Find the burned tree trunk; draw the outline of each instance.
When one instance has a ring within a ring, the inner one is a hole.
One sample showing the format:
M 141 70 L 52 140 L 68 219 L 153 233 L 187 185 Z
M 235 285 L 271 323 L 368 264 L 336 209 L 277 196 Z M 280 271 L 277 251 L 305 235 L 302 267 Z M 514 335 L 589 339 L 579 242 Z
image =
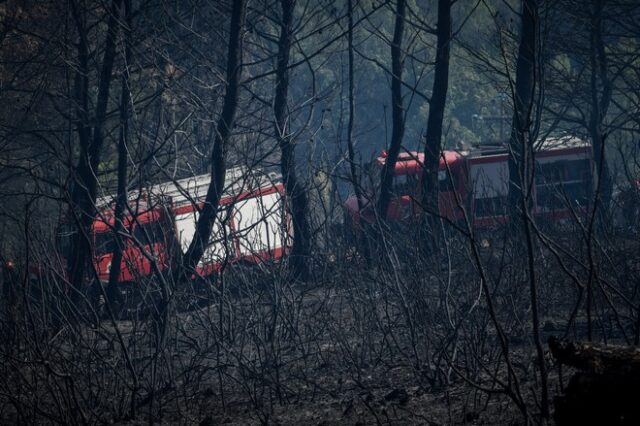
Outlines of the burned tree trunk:
M 402 143 L 405 128 L 403 100 L 402 95 L 402 82 L 403 62 L 402 43 L 404 31 L 406 8 L 405 0 L 398 0 L 397 2 L 394 32 L 391 48 L 392 68 L 392 84 L 391 88 L 392 108 L 392 136 L 385 164 L 382 170 L 381 177 L 380 194 L 378 202 L 378 215 L 382 220 L 386 219 L 391 196 L 391 192 L 395 167 Z
M 551 352 L 558 362 L 581 370 L 572 377 L 563 395 L 555 398 L 555 419 L 558 425 L 590 424 L 613 425 L 640 425 L 640 408 L 638 404 L 640 377 L 640 349 L 636 347 L 602 346 L 589 343 L 572 342 L 551 337 L 548 342 Z
M 536 49 L 538 25 L 537 20 L 537 0 L 522 0 L 522 18 L 520 42 L 516 66 L 516 75 L 515 86 L 513 95 L 514 109 L 511 134 L 509 145 L 509 205 L 512 218 L 518 217 L 522 199 L 528 194 L 528 189 L 524 186 L 529 183 L 529 177 L 532 170 L 532 143 L 530 131 L 532 127 L 531 119 L 533 107 L 535 86 L 535 79 Z
M 429 111 L 426 135 L 424 167 L 423 174 L 423 196 L 422 203 L 428 213 L 427 223 L 432 230 L 434 228 L 435 220 L 439 211 L 438 205 L 439 183 L 438 178 L 439 164 L 442 146 L 442 129 L 448 89 L 451 32 L 452 25 L 451 20 L 451 0 L 438 0 L 437 44 L 436 60 L 432 96 L 429 103 Z
M 292 23 L 295 0 L 281 0 L 282 14 L 278 47 L 274 107 L 274 128 L 281 153 L 280 165 L 285 187 L 290 203 L 293 226 L 293 245 L 291 255 L 291 267 L 293 275 L 304 280 L 308 275 L 308 262 L 310 239 L 310 229 L 307 217 L 307 197 L 305 189 L 298 178 L 296 170 L 295 147 L 291 138 L 287 108 L 289 81 L 289 62 L 292 37 Z
M 590 61 L 591 73 L 590 78 L 591 100 L 591 106 L 588 126 L 594 152 L 594 157 L 600 182 L 599 187 L 601 188 L 600 195 L 606 210 L 611 202 L 613 187 L 613 182 L 605 154 L 605 135 L 603 129 L 603 122 L 608 110 L 612 95 L 612 85 L 608 75 L 608 63 L 602 33 L 604 0 L 592 0 L 590 44 Z
M 80 142 L 80 159 L 74 171 L 74 185 L 71 196 L 71 214 L 77 222 L 79 231 L 74 238 L 68 268 L 71 283 L 75 291 L 72 299 L 78 301 L 78 294 L 84 283 L 86 266 L 90 263 L 92 244 L 90 237 L 91 227 L 96 211 L 95 205 L 97 193 L 97 171 L 99 166 L 104 138 L 103 132 L 111 84 L 113 66 L 116 54 L 116 38 L 119 26 L 119 19 L 121 0 L 113 0 L 110 8 L 105 49 L 100 76 L 93 129 L 91 129 L 88 115 L 89 95 L 88 79 L 89 61 L 89 50 L 84 21 L 77 4 L 72 1 L 72 9 L 79 36 L 78 51 L 80 67 L 76 79 L 76 94 L 78 105 L 78 122 L 77 129 Z
M 348 31 L 347 35 L 348 47 L 348 75 L 349 85 L 348 89 L 349 107 L 349 117 L 347 131 L 347 142 L 350 176 L 357 202 L 358 211 L 360 215 L 363 210 L 363 196 L 357 171 L 355 159 L 355 153 L 353 135 L 353 131 L 355 118 L 354 75 L 354 58 L 353 35 L 353 7 L 352 0 L 348 0 Z
M 128 154 L 129 122 L 129 106 L 130 102 L 129 73 L 128 67 L 131 59 L 131 42 L 130 38 L 131 20 L 131 0 L 124 0 L 124 9 L 126 27 L 123 31 L 125 48 L 125 64 L 122 71 L 121 82 L 120 127 L 118 146 L 117 187 L 116 203 L 114 211 L 114 236 L 111 267 L 109 271 L 109 279 L 107 289 L 107 295 L 110 303 L 119 302 L 120 296 L 118 288 L 118 280 L 120 275 L 123 252 L 123 243 L 121 235 L 125 230 L 123 221 L 127 204 Z
M 228 144 L 234 124 L 238 102 L 242 71 L 243 35 L 245 20 L 246 4 L 245 0 L 237 0 L 233 2 L 231 20 L 226 72 L 227 84 L 221 115 L 217 124 L 216 135 L 211 156 L 211 180 L 202 209 L 200 210 L 195 232 L 192 241 L 183 257 L 182 270 L 177 272 L 183 278 L 187 277 L 193 270 L 201 258 L 208 243 L 214 222 L 218 213 L 219 202 L 224 190 L 226 169 L 226 153 Z
M 516 74 L 515 89 L 513 94 L 514 110 L 511 135 L 509 146 L 509 206 L 511 220 L 515 230 L 523 229 L 528 256 L 527 268 L 530 294 L 533 338 L 537 354 L 537 362 L 540 374 L 540 398 L 541 422 L 549 416 L 547 367 L 540 332 L 540 325 L 538 293 L 539 293 L 534 256 L 534 242 L 531 222 L 532 200 L 532 190 L 535 162 L 533 148 L 535 128 L 533 118 L 536 85 L 540 76 L 536 73 L 538 57 L 537 47 L 539 18 L 538 13 L 538 0 L 522 0 L 522 13 L 521 36 L 516 66 Z

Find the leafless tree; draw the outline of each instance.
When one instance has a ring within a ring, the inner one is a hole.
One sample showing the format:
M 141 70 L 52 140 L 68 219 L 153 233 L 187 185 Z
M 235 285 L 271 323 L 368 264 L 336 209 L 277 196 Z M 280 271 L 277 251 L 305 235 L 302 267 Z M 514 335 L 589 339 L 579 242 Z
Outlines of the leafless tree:
M 75 235 L 69 259 L 69 276 L 75 292 L 81 291 L 85 278 L 85 273 L 92 251 L 92 245 L 89 237 L 94 216 L 97 194 L 97 173 L 104 142 L 104 129 L 112 80 L 112 75 L 116 54 L 116 38 L 120 28 L 120 17 L 121 1 L 114 0 L 107 12 L 108 20 L 104 51 L 94 115 L 90 116 L 89 60 L 90 48 L 87 38 L 86 12 L 77 2 L 72 2 L 71 9 L 78 37 L 77 50 L 79 66 L 75 77 L 76 127 L 81 152 L 74 173 L 75 180 L 71 196 L 71 215 L 78 224 L 79 231 Z
M 449 84 L 449 65 L 452 33 L 451 12 L 452 1 L 448 0 L 438 1 L 437 44 L 436 59 L 432 94 L 429 104 L 430 105 L 425 140 L 425 153 L 423 181 L 423 195 L 422 204 L 430 212 L 438 212 L 438 205 L 439 181 L 438 176 L 442 145 L 442 134 L 447 92 Z M 435 225 L 430 227 L 435 230 Z M 432 225 L 437 222 L 431 221 Z
M 308 221 L 307 203 L 307 194 L 297 175 L 296 166 L 295 145 L 291 139 L 292 135 L 287 110 L 289 83 L 289 62 L 292 39 L 292 23 L 296 2 L 289 0 L 281 0 L 282 13 L 278 46 L 274 104 L 274 129 L 281 153 L 280 166 L 285 186 L 290 198 L 291 211 L 293 226 L 293 245 L 291 253 L 291 262 L 294 276 L 298 277 L 304 280 L 308 279 L 308 263 L 310 239 L 310 229 Z
M 187 271 L 192 271 L 202 256 L 207 245 L 218 210 L 218 205 L 224 189 L 226 168 L 226 159 L 228 144 L 234 124 L 237 108 L 242 75 L 243 40 L 246 10 L 246 4 L 244 0 L 233 2 L 227 60 L 226 75 L 226 91 L 221 114 L 217 125 L 215 138 L 211 156 L 211 182 L 201 211 L 198 220 L 195 233 L 191 243 L 183 258 L 182 263 Z
M 391 59 L 392 63 L 391 70 L 391 77 L 392 81 L 391 88 L 392 120 L 392 134 L 385 163 L 381 173 L 380 189 L 377 209 L 379 218 L 386 218 L 391 194 L 391 189 L 396 162 L 401 149 L 404 134 L 405 120 L 402 91 L 403 55 L 403 43 L 406 9 L 406 4 L 404 0 L 398 0 L 396 5 L 395 14 L 395 20 L 393 38 L 391 45 Z

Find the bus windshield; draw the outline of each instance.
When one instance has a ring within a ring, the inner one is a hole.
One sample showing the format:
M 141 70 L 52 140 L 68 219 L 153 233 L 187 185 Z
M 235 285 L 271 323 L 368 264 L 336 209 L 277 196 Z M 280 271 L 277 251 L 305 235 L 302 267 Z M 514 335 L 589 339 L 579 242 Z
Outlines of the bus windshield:
M 99 232 L 95 234 L 95 256 L 100 257 L 109 254 L 113 251 L 114 243 L 114 236 L 112 232 L 107 231 L 103 232 Z
M 149 245 L 157 243 L 163 241 L 164 235 L 162 228 L 159 221 L 155 221 L 142 224 L 137 224 L 134 231 L 134 235 L 133 235 L 136 240 L 144 245 Z

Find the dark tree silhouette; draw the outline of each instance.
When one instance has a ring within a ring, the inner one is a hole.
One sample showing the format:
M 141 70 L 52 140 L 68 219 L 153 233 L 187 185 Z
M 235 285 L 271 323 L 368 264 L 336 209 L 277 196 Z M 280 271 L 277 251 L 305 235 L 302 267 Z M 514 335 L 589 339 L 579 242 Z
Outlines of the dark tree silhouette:
M 280 34 L 278 46 L 274 106 L 274 129 L 281 153 L 280 165 L 285 187 L 289 200 L 294 234 L 290 262 L 293 275 L 304 280 L 308 279 L 308 264 L 310 237 L 310 229 L 307 216 L 307 195 L 304 187 L 298 178 L 296 170 L 295 147 L 291 138 L 291 131 L 287 106 L 289 83 L 289 62 L 292 39 L 292 24 L 295 5 L 295 0 L 281 0 L 282 16 L 280 24 Z
M 440 157 L 442 146 L 442 131 L 449 81 L 449 70 L 450 50 L 452 26 L 451 21 L 451 0 L 438 0 L 437 43 L 436 59 L 432 95 L 429 104 L 430 105 L 427 126 L 425 146 L 425 154 L 423 178 L 423 206 L 431 213 L 428 217 L 435 218 L 434 214 L 438 214 L 438 174 Z
M 532 116 L 535 86 L 536 49 L 538 26 L 538 7 L 537 0 L 522 0 L 520 41 L 517 58 L 515 82 L 513 89 L 514 110 L 513 114 L 511 136 L 509 144 L 509 199 L 513 217 L 520 217 L 517 212 L 521 205 L 521 198 L 527 196 L 527 189 L 523 186 L 528 183 L 532 169 L 532 151 L 533 142 L 529 133 L 532 128 Z
M 608 59 L 603 38 L 603 11 L 606 0 L 592 0 L 590 5 L 591 29 L 589 42 L 590 78 L 591 103 L 590 107 L 588 128 L 594 151 L 594 156 L 599 175 L 602 201 L 604 206 L 610 205 L 613 188 L 613 182 L 610 169 L 605 154 L 605 133 L 603 124 L 611 102 L 612 92 L 612 85 L 608 69 Z
M 380 193 L 378 203 L 378 216 L 383 219 L 386 219 L 391 196 L 391 191 L 395 167 L 402 143 L 405 127 L 405 115 L 403 103 L 402 90 L 403 56 L 402 44 L 404 32 L 406 9 L 406 4 L 405 0 L 398 0 L 395 12 L 395 20 L 393 40 L 391 44 L 392 74 L 391 94 L 392 108 L 392 134 L 386 159 L 381 175 Z
M 131 16 L 131 0 L 124 0 L 124 21 L 126 25 L 123 31 L 123 35 L 125 47 L 124 58 L 124 65 L 121 77 L 120 124 L 117 154 L 118 158 L 117 173 L 117 191 L 114 212 L 114 236 L 113 253 L 107 291 L 110 302 L 118 302 L 119 297 L 118 280 L 121 270 L 121 264 L 123 256 L 123 242 L 121 234 L 125 231 L 124 218 L 127 206 L 128 162 L 129 114 L 129 106 L 131 99 L 129 84 L 129 65 L 131 61 L 131 37 L 130 33 L 132 21 Z
M 71 3 L 73 15 L 79 39 L 77 43 L 79 66 L 75 79 L 76 100 L 78 107 L 77 131 L 80 144 L 80 156 L 74 172 L 75 179 L 71 197 L 71 214 L 78 223 L 78 230 L 75 234 L 68 266 L 70 279 L 75 291 L 73 296 L 76 300 L 85 280 L 85 270 L 90 260 L 92 252 L 92 242 L 89 236 L 96 210 L 97 172 L 100 162 L 104 139 L 104 126 L 107 116 L 107 109 L 111 86 L 113 68 L 116 55 L 116 38 L 120 25 L 119 20 L 120 16 L 121 0 L 113 0 L 109 9 L 108 25 L 94 117 L 89 118 L 89 49 L 85 19 L 83 12 L 75 1 Z
M 187 278 L 200 260 L 208 243 L 217 214 L 220 200 L 224 190 L 226 169 L 226 157 L 227 147 L 235 121 L 242 75 L 243 34 L 245 25 L 246 7 L 246 0 L 237 0 L 233 2 L 231 17 L 226 73 L 226 91 L 223 103 L 222 111 L 217 124 L 215 139 L 211 155 L 211 181 L 196 226 L 196 230 L 192 241 L 183 257 L 182 265 L 187 271 L 182 275 L 182 279 Z
M 540 372 L 541 385 L 540 406 L 542 419 L 549 418 L 549 407 L 546 362 L 540 334 L 539 293 L 536 272 L 534 254 L 532 207 L 532 193 L 530 189 L 534 182 L 534 156 L 533 145 L 535 141 L 533 115 L 536 86 L 540 77 L 536 72 L 540 59 L 537 47 L 539 42 L 539 7 L 538 0 L 523 0 L 521 14 L 521 34 L 516 66 L 515 90 L 513 94 L 514 110 L 509 148 L 509 193 L 511 216 L 514 226 L 522 227 L 527 247 L 528 261 L 528 277 L 530 294 L 533 338 L 537 354 L 537 361 Z

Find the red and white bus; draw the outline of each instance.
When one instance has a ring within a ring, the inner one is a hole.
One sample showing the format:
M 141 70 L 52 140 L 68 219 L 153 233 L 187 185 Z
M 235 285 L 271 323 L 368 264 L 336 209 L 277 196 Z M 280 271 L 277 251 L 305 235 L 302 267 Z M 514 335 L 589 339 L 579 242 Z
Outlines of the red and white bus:
M 203 277 L 218 273 L 223 265 L 241 262 L 258 263 L 282 258 L 291 247 L 292 231 L 290 216 L 286 208 L 284 187 L 279 175 L 274 173 L 264 174 L 241 166 L 227 170 L 225 191 L 220 201 L 219 210 L 209 242 L 194 274 Z M 130 283 L 153 273 L 153 261 L 162 273 L 174 267 L 176 262 L 192 241 L 196 225 L 211 178 L 209 173 L 184 179 L 162 183 L 130 194 L 128 206 L 129 210 L 124 220 L 123 253 L 118 282 Z M 92 236 L 94 240 L 94 265 L 101 281 L 108 281 L 113 258 L 114 232 L 113 197 L 105 197 L 98 202 L 99 210 L 92 227 Z
M 455 223 L 463 218 L 463 207 L 475 226 L 484 227 L 508 221 L 507 202 L 509 183 L 508 150 L 502 146 L 483 146 L 473 149 L 456 151 L 444 150 L 440 160 L 438 177 L 439 183 L 439 214 Z M 595 183 L 595 176 L 592 149 L 590 144 L 577 137 L 548 138 L 537 145 L 535 153 L 535 184 L 533 189 L 534 213 L 537 217 L 547 220 L 558 220 L 570 218 L 573 208 L 583 212 L 591 199 Z M 416 223 L 423 211 L 420 205 L 421 197 L 424 154 L 413 151 L 400 154 L 395 165 L 391 199 L 387 214 L 387 220 L 407 224 Z M 357 225 L 361 220 L 370 223 L 375 221 L 375 188 L 370 188 L 362 201 L 363 211 L 359 212 L 357 198 L 353 195 L 347 198 L 344 206 L 348 221 Z M 387 158 L 385 152 L 372 163 L 373 171 L 371 182 L 376 183 Z M 456 199 L 456 194 L 461 202 L 461 207 Z

